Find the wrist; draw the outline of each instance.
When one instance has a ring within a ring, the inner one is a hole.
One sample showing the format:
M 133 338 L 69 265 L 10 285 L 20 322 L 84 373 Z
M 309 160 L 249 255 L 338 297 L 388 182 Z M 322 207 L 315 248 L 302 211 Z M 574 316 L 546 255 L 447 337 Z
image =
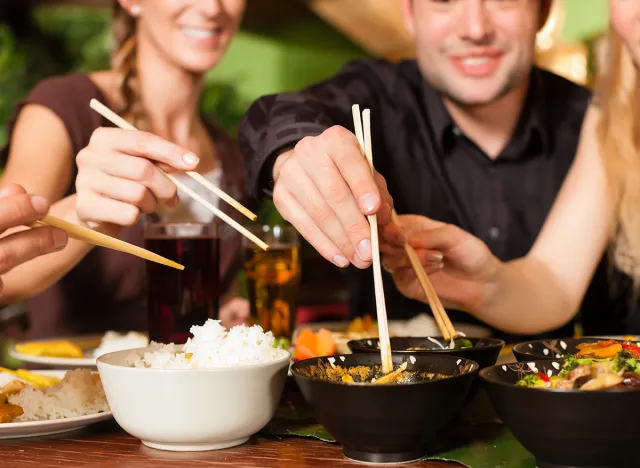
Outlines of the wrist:
M 497 301 L 501 293 L 503 284 L 506 277 L 506 271 L 508 268 L 508 264 L 503 262 L 491 254 L 487 263 L 487 266 L 481 282 L 482 286 L 480 296 L 475 304 L 472 304 L 471 308 L 468 312 L 474 315 L 483 315 L 483 312 L 492 308 Z

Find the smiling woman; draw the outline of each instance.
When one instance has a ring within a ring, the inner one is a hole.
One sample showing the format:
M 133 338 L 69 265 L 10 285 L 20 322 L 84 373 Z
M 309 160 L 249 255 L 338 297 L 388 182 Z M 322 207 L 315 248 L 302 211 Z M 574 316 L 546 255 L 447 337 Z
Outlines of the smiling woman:
M 218 65 L 240 25 L 245 9 L 245 0 L 114 0 L 112 25 L 116 46 L 111 68 L 87 74 L 74 73 L 42 80 L 18 107 L 9 128 L 9 145 L 0 152 L 0 157 L 6 166 L 0 185 L 19 182 L 32 192 L 40 193 L 55 202 L 51 213 L 75 223 L 89 223 L 97 230 L 110 233 L 137 245 L 143 242 L 141 215 L 146 214 L 156 221 L 212 223 L 214 215 L 200 211 L 189 199 L 178 200 L 175 186 L 155 165 L 163 162 L 165 170 L 195 170 L 244 205 L 244 167 L 234 140 L 215 123 L 201 116 L 199 107 L 205 74 Z M 146 284 L 145 264 L 127 256 L 113 254 L 73 241 L 64 251 L 28 264 L 3 278 L 6 286 L 0 301 L 6 304 L 28 299 L 33 325 L 27 337 L 89 333 L 111 329 L 144 330 L 147 323 L 144 305 Z M 220 288 L 226 295 L 221 301 L 220 318 L 225 321 L 228 301 L 234 294 L 233 280 L 239 264 L 240 240 L 238 236 L 225 234 L 220 251 Z M 133 133 L 111 127 L 87 106 L 92 98 L 99 100 L 144 131 Z M 238 319 L 238 302 L 233 301 L 233 315 Z M 32 168 L 47 165 L 48 171 L 35 172 Z M 177 175 L 185 185 L 191 185 L 191 179 Z M 248 304 L 244 300 L 243 314 L 248 315 Z

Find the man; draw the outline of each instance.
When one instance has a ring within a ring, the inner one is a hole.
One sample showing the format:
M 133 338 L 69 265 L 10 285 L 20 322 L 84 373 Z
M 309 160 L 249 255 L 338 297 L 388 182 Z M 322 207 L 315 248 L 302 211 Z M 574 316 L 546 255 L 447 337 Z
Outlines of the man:
M 46 226 L 11 233 L 0 238 L 0 275 L 6 273 L 15 267 L 36 257 L 61 250 L 66 246 L 68 239 L 66 233 L 59 229 Z M 29 226 L 43 218 L 49 212 L 49 204 L 47 200 L 37 195 L 28 195 L 23 188 L 17 185 L 9 185 L 0 190 L 0 233 L 23 226 Z M 0 279 L 0 294 L 2 290 L 2 283 Z
M 349 276 L 353 313 L 372 313 L 375 309 L 368 224 L 364 215 L 376 213 L 380 224 L 388 223 L 393 206 L 401 214 L 420 214 L 461 227 L 483 240 L 498 258 L 506 260 L 525 255 L 535 240 L 575 154 L 580 128 L 590 96 L 589 91 L 562 78 L 533 67 L 536 34 L 546 21 L 552 0 L 402 0 L 405 24 L 415 40 L 417 59 L 394 64 L 379 60 L 364 60 L 350 64 L 335 77 L 300 92 L 262 97 L 249 110 L 240 128 L 240 144 L 249 167 L 248 188 L 255 197 L 272 195 L 279 212 L 328 260 L 340 267 L 352 266 Z M 351 104 L 371 109 L 373 158 L 377 173 L 373 178 L 353 135 Z M 393 318 L 409 318 L 426 307 L 399 294 L 388 274 L 383 275 L 388 314 Z M 602 264 L 582 312 L 587 318 L 609 303 L 591 298 L 607 298 L 606 266 Z M 574 332 L 570 325 L 553 334 L 566 336 Z M 453 320 L 463 318 L 454 312 Z M 504 336 L 509 340 L 525 338 Z

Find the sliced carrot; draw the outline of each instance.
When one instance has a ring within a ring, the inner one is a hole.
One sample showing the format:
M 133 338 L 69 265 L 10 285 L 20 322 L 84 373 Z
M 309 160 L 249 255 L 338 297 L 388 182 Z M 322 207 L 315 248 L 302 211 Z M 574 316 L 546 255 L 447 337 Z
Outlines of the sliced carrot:
M 330 355 L 335 354 L 336 348 L 335 340 L 334 340 L 333 335 L 329 330 L 325 329 L 320 329 L 315 336 L 317 336 L 316 349 L 315 350 L 318 356 L 326 356 Z
M 317 337 L 315 333 L 308 328 L 303 328 L 300 332 L 296 340 L 295 348 L 296 358 L 297 360 L 304 359 L 311 357 L 314 357 L 317 344 Z M 308 357 L 299 357 L 302 355 Z
M 295 359 L 298 361 L 306 359 L 308 359 L 316 357 L 316 355 L 309 349 L 305 346 L 301 345 L 296 345 L 295 352 Z

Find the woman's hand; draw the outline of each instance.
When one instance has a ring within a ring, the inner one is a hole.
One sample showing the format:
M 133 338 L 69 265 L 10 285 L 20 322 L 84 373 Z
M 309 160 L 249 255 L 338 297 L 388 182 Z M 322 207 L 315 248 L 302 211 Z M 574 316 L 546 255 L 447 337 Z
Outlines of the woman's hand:
M 495 258 L 488 248 L 482 241 L 456 226 L 432 220 L 423 216 L 405 215 L 399 217 L 401 228 L 393 224 L 386 225 L 380 232 L 380 248 L 383 266 L 392 276 L 400 292 L 410 298 L 426 302 L 427 300 L 404 249 L 405 241 L 414 248 L 438 295 L 445 306 L 471 312 L 478 309 L 486 298 L 499 260 Z
M 84 223 L 111 224 L 129 227 L 137 222 L 141 213 L 153 213 L 159 203 L 174 207 L 178 202 L 176 185 L 162 172 L 188 171 L 195 169 L 199 162 L 197 156 L 180 147 L 150 133 L 112 128 L 98 128 L 93 134 L 88 146 L 79 152 L 77 157 L 78 173 L 76 181 L 77 201 L 76 208 L 79 219 Z

